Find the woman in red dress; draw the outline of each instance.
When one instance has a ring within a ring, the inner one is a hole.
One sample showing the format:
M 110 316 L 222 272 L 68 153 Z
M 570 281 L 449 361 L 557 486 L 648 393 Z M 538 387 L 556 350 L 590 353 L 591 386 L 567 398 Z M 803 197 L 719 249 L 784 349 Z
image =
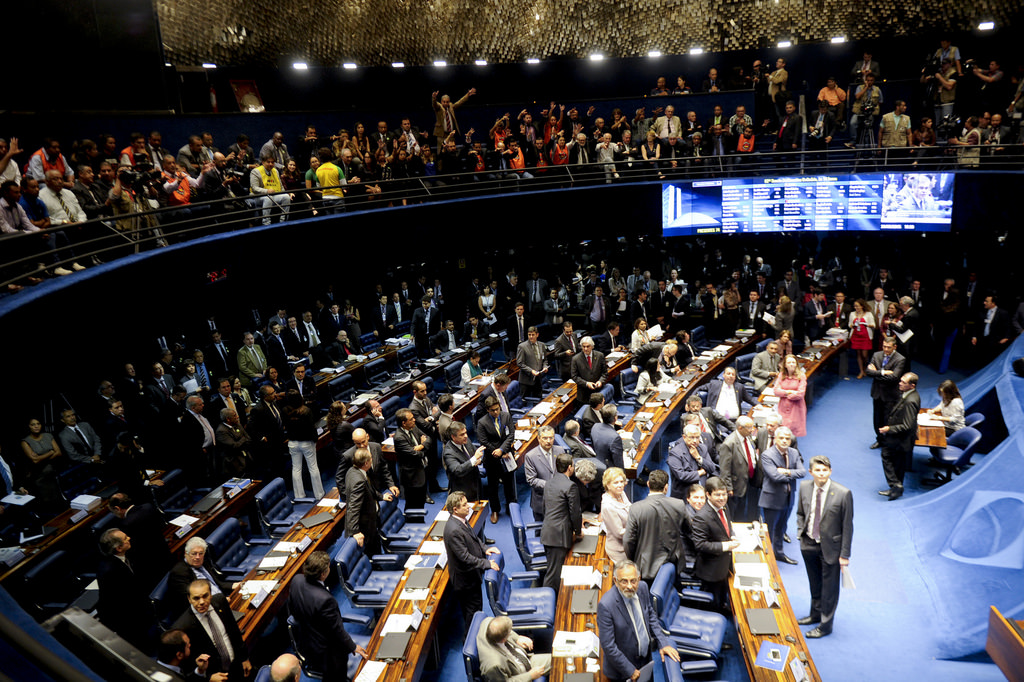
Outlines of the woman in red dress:
M 875 325 L 873 314 L 869 311 L 867 303 L 862 299 L 857 299 L 854 303 L 854 309 L 849 318 L 849 327 L 851 331 L 850 342 L 851 346 L 857 353 L 857 359 L 860 371 L 857 378 L 862 379 L 865 375 L 865 368 L 869 361 L 870 354 L 872 350 L 873 336 Z

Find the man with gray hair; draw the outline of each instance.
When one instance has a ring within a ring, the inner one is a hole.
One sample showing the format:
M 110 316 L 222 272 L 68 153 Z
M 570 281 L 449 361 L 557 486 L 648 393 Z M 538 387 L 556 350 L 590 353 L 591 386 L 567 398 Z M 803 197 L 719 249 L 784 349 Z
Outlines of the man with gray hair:
M 188 596 L 188 587 L 191 582 L 198 579 L 209 580 L 213 594 L 228 594 L 239 586 L 241 582 L 232 583 L 218 578 L 220 574 L 211 555 L 208 550 L 208 546 L 205 540 L 197 536 L 191 538 L 185 543 L 183 560 L 173 566 L 168 575 L 168 594 L 171 599 L 181 599 L 181 609 L 185 607 Z
M 757 430 L 755 422 L 749 417 L 744 415 L 736 419 L 736 430 L 727 437 L 719 449 L 720 454 L 719 463 L 721 471 L 720 476 L 725 481 L 729 495 L 729 510 L 734 521 L 749 522 L 758 519 L 758 502 L 762 485 L 763 474 L 759 455 L 754 438 Z
M 590 395 L 595 391 L 599 391 L 607 381 L 608 371 L 604 354 L 594 349 L 593 339 L 589 336 L 585 336 L 580 341 L 581 352 L 572 357 L 570 368 L 571 379 L 577 384 L 576 402 L 579 406 L 589 404 Z
M 801 454 L 796 448 L 791 446 L 792 433 L 788 427 L 782 426 L 775 430 L 774 445 L 766 450 L 761 457 L 763 481 L 759 502 L 763 516 L 768 528 L 776 559 L 782 562 L 795 565 L 797 561 L 784 554 L 783 544 L 788 518 L 795 502 L 795 497 L 798 480 L 806 476 L 806 471 Z
M 126 555 L 131 548 L 131 539 L 121 530 L 111 527 L 100 536 L 99 543 L 102 555 L 97 574 L 99 589 L 98 614 L 102 623 L 122 637 L 143 649 L 148 649 L 151 644 L 149 640 L 150 631 L 155 625 L 155 620 L 145 587 L 133 569 Z
M 202 413 L 205 403 L 201 397 L 194 395 L 188 397 L 185 402 L 186 410 L 179 419 L 179 430 L 181 450 L 182 466 L 189 480 L 193 482 L 202 482 L 210 477 L 216 441 L 216 434 L 214 428 Z
M 481 676 L 484 682 L 524 682 L 537 679 L 548 672 L 551 666 L 551 655 L 534 653 L 533 640 L 512 630 L 512 620 L 506 616 L 497 616 L 484 618 L 477 633 L 477 646 L 479 655 Z
M 718 467 L 712 459 L 702 441 L 700 429 L 694 423 L 683 428 L 683 437 L 670 447 L 667 461 L 671 482 L 671 496 L 684 501 L 688 487 L 695 483 L 705 484 L 707 478 L 718 475 Z
M 912 359 L 917 349 L 919 335 L 921 331 L 921 315 L 915 304 L 914 299 L 909 296 L 904 296 L 899 299 L 899 306 L 903 315 L 897 320 L 890 321 L 890 327 L 895 334 L 897 342 L 897 352 L 904 357 L 904 369 L 910 372 Z M 909 337 L 904 341 L 899 335 L 910 333 Z
M 555 429 L 549 425 L 544 425 L 538 431 L 538 445 L 525 454 L 524 465 L 526 479 L 531 488 L 531 507 L 535 521 L 543 521 L 544 515 L 544 489 L 546 482 L 555 474 L 555 461 L 557 456 L 565 450 L 554 444 L 555 438 Z

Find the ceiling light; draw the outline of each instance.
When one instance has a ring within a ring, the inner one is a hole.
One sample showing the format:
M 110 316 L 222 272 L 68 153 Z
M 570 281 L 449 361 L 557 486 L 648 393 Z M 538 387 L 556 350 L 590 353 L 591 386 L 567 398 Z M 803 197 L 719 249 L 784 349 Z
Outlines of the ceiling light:
M 483 59 L 478 59 L 473 63 L 478 66 L 485 66 L 487 65 L 487 61 Z
M 535 19 L 536 21 L 540 21 L 540 17 L 539 13 L 535 13 Z
M 994 21 L 987 21 L 979 23 L 978 28 L 980 30 L 985 31 L 994 29 Z
M 830 42 L 833 44 L 839 44 L 847 42 L 847 38 L 844 36 L 838 36 L 831 38 Z
M 658 50 L 652 50 L 648 52 L 647 56 L 651 58 L 657 58 L 662 56 L 662 52 Z
M 308 70 L 308 65 L 304 62 L 294 62 L 292 65 L 293 69 L 298 70 Z
M 394 62 L 390 65 L 394 68 L 404 68 L 405 66 L 404 62 L 398 61 Z
M 165 67 L 172 67 L 172 63 L 168 62 L 165 62 Z
M 777 47 L 780 48 L 787 48 L 792 46 L 792 42 L 788 40 L 783 40 L 785 41 L 780 41 L 777 43 Z
M 357 68 L 357 64 L 353 62 L 347 62 L 342 64 L 343 68 L 349 70 L 353 70 Z
M 201 68 L 210 69 L 216 69 L 217 65 L 214 63 L 203 63 Z
M 433 62 L 433 66 L 435 67 L 442 68 L 447 66 L 447 62 L 444 60 L 434 60 Z
M 704 50 L 701 48 L 697 47 L 689 49 L 689 54 L 692 55 L 698 55 L 703 54 Z
M 530 58 L 525 61 L 529 64 L 539 64 L 540 60 L 536 58 Z
M 589 56 L 590 61 L 600 61 L 604 59 L 604 55 L 599 53 L 594 53 Z

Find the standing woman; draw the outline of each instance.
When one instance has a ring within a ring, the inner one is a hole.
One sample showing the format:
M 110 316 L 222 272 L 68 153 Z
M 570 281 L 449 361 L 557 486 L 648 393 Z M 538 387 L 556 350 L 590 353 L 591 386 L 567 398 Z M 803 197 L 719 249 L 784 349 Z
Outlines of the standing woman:
M 602 496 L 601 505 L 601 528 L 606 534 L 606 540 L 605 549 L 608 557 L 616 563 L 626 558 L 623 541 L 626 522 L 631 504 L 624 491 L 627 480 L 623 469 L 616 467 L 608 467 L 603 475 L 602 480 L 605 491 Z
M 882 318 L 880 328 L 883 338 L 890 336 L 895 336 L 896 333 L 903 331 L 902 325 L 894 327 L 890 326 L 895 322 L 899 322 L 902 317 L 900 310 L 895 302 L 889 302 L 886 313 Z
M 780 297 L 778 306 L 775 315 L 774 328 L 777 334 L 787 330 L 792 337 L 795 314 L 793 301 L 787 296 L 784 295 Z
M 857 299 L 854 303 L 854 311 L 850 313 L 849 319 L 850 337 L 851 348 L 857 352 L 857 358 L 859 369 L 858 379 L 862 379 L 865 375 L 865 368 L 869 361 L 869 357 L 873 346 L 873 335 L 875 324 L 873 314 L 869 312 L 867 303 L 862 299 Z
M 777 409 L 783 421 L 783 425 L 789 428 L 796 437 L 806 436 L 806 408 L 805 395 L 807 381 L 805 371 L 799 364 L 795 355 L 790 354 L 786 357 L 773 386 L 775 394 L 780 400 Z
M 484 286 L 482 293 L 478 297 L 477 305 L 482 314 L 482 320 L 489 326 L 496 325 L 497 319 L 494 312 L 496 306 L 494 293 L 489 286 Z
M 360 324 L 361 320 L 360 312 L 350 299 L 345 299 L 343 310 L 343 314 L 347 322 L 349 329 L 349 338 L 354 344 L 357 350 L 361 352 L 361 346 L 359 340 L 362 333 Z
M 720 317 L 724 319 L 726 337 L 734 334 L 738 326 L 739 312 L 739 307 L 741 302 L 741 298 L 736 281 L 731 280 L 728 285 L 727 289 L 722 296 L 720 305 L 721 313 Z
M 336 456 L 336 461 L 340 461 L 342 454 L 354 446 L 352 435 L 355 427 L 346 419 L 347 407 L 343 401 L 334 401 L 330 406 L 326 420 L 327 430 L 331 433 L 334 452 Z
M 362 158 L 365 154 L 370 153 L 370 148 L 369 139 L 366 135 L 365 131 L 365 127 L 362 122 L 357 122 L 355 126 L 355 134 L 350 141 L 350 146 L 356 153 L 356 158 Z
M 937 419 L 944 422 L 947 437 L 965 426 L 965 407 L 957 385 L 952 380 L 945 380 L 939 386 L 937 390 L 941 398 L 940 404 L 929 411 Z

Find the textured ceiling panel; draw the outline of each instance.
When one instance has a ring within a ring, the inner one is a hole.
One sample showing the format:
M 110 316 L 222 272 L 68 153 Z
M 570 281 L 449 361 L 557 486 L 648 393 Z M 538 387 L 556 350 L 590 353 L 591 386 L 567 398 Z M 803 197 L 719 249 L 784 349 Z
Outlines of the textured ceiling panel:
M 966 32 L 984 18 L 1005 27 L 1020 11 L 1020 0 L 987 0 L 981 3 L 953 3 L 943 0 L 869 0 L 851 3 L 845 0 L 739 0 L 698 3 L 675 0 L 522 0 L 516 3 L 499 0 L 155 0 L 167 58 L 176 65 L 193 66 L 212 61 L 220 65 L 276 65 L 289 60 L 304 60 L 312 65 L 335 66 L 347 60 L 370 66 L 402 61 L 409 65 L 426 65 L 439 58 L 455 65 L 481 59 L 496 63 L 560 57 L 582 58 L 596 52 L 612 57 L 638 57 L 652 50 L 674 55 L 698 46 L 710 52 L 754 48 L 786 38 L 798 43 L 827 40 L 838 34 L 853 40 L 876 39 L 943 29 Z

